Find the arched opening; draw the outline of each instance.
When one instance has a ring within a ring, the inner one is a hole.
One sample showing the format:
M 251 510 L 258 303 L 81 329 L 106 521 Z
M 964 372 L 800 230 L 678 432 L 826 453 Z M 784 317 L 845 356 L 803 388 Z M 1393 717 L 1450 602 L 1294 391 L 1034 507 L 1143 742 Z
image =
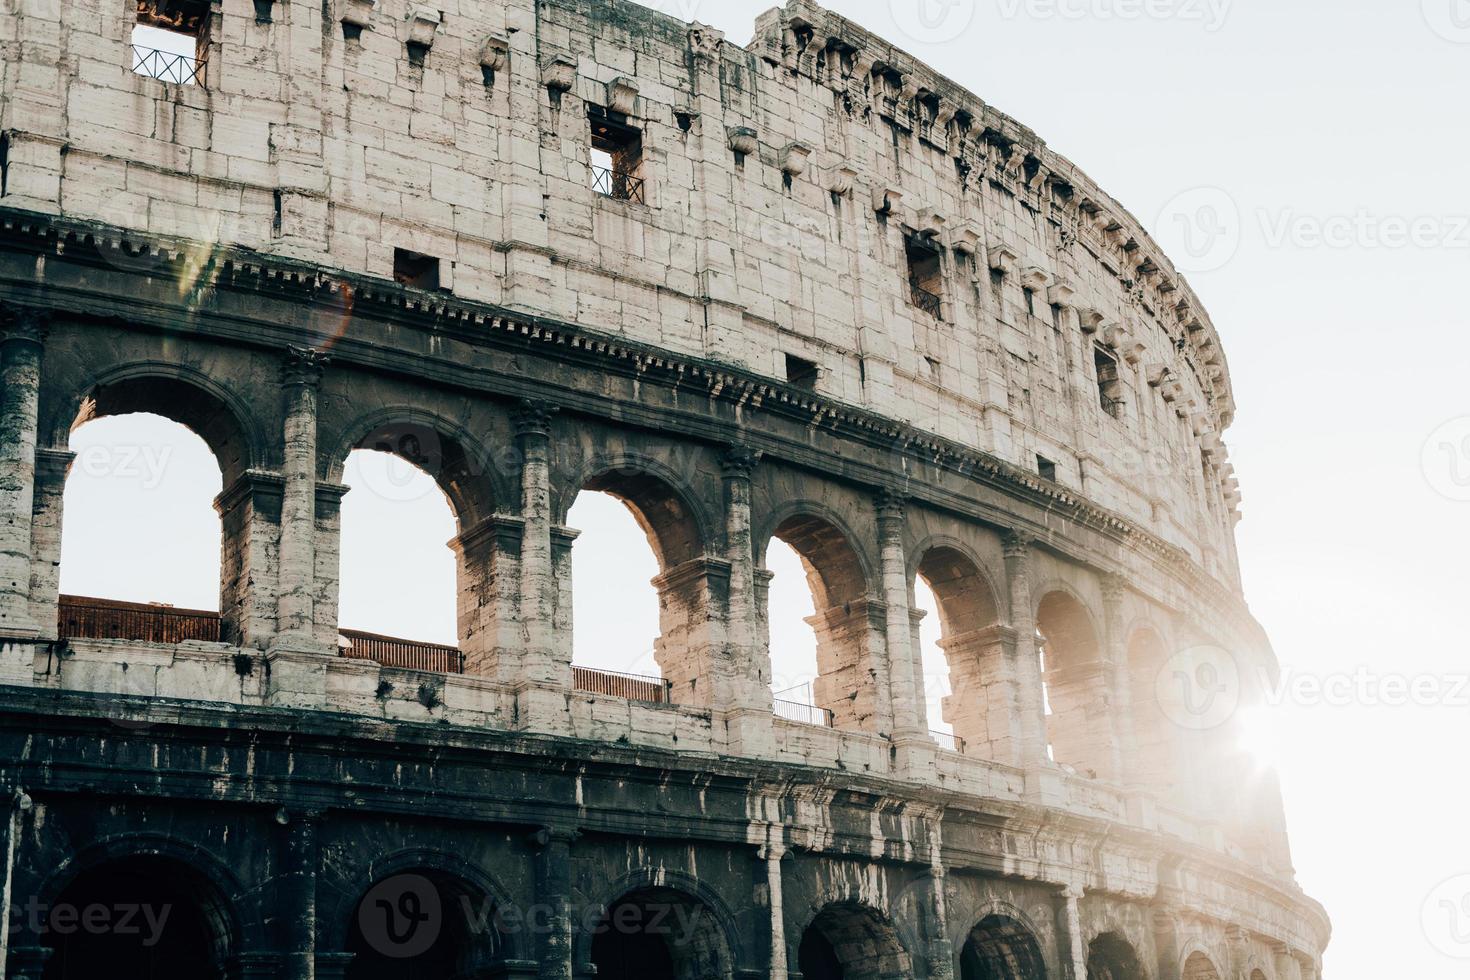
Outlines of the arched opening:
M 687 894 L 670 888 L 645 888 L 626 894 L 610 907 L 594 928 L 589 956 L 600 980 L 716 980 L 732 976 L 732 958 L 724 933 L 707 905 Z
M 44 980 L 92 980 L 97 977 L 153 978 L 158 977 L 223 978 L 235 949 L 232 921 L 217 890 L 202 874 L 175 860 L 151 857 L 132 857 L 109 861 L 81 872 L 45 911 L 44 942 L 52 951 L 43 974 Z
M 1028 928 L 1013 918 L 998 914 L 985 917 L 970 931 L 960 955 L 960 980 L 1045 980 L 1047 974 L 1039 943 Z
M 888 704 L 882 613 L 868 602 L 867 576 L 859 556 L 839 527 L 819 517 L 803 514 L 788 518 L 775 529 L 772 538 L 787 545 L 797 556 L 814 612 L 805 620 L 815 637 L 815 677 L 812 684 L 813 715 L 804 718 L 790 693 L 778 693 L 777 713 L 796 721 L 806 721 L 848 730 L 886 732 L 891 715 Z M 771 621 L 770 609 L 790 610 L 800 602 L 789 594 L 799 588 L 780 574 L 770 576 L 766 617 L 770 645 L 787 645 L 800 652 L 801 643 L 776 634 L 778 627 L 800 635 L 795 626 Z M 770 543 L 761 565 L 770 573 Z M 773 676 L 781 676 L 773 660 Z
M 62 638 L 99 638 L 171 643 L 193 640 L 246 643 L 262 630 L 250 602 L 250 563 L 258 555 L 250 531 L 249 509 L 237 492 L 252 461 L 249 441 L 236 416 L 219 397 L 178 379 L 145 377 L 96 386 L 83 400 L 70 428 L 69 447 L 76 455 L 67 473 L 38 471 L 36 490 L 36 554 L 54 554 L 60 576 L 51 585 L 59 592 L 58 629 Z
M 947 676 L 949 691 L 930 714 L 931 728 L 953 732 L 953 748 L 1004 762 L 1012 762 L 1018 750 L 1012 694 L 1004 682 L 1007 635 L 1000 627 L 1000 615 L 992 588 L 971 559 L 955 548 L 937 547 L 928 551 L 919 564 L 914 590 L 914 607 L 930 612 L 920 629 L 926 690 L 933 686 L 932 679 Z
M 1133 946 L 1123 937 L 1117 933 L 1104 933 L 1094 938 L 1089 945 L 1086 972 L 1087 980 L 1144 980 L 1145 974 Z
M 1251 972 L 1249 980 L 1268 980 L 1266 975 L 1261 969 L 1256 969 Z
M 425 868 L 396 873 L 375 883 L 363 896 L 352 914 L 346 951 L 352 955 L 346 974 L 347 980 L 441 980 L 448 977 L 480 976 L 506 955 L 507 941 L 501 930 L 504 913 L 483 890 L 455 875 Z
M 903 947 L 891 922 L 873 909 L 852 903 L 840 903 L 826 906 L 805 929 L 798 945 L 797 961 L 804 980 L 861 980 L 912 975 L 910 957 Z
M 1187 957 L 1180 980 L 1221 980 L 1221 976 L 1218 970 L 1208 956 L 1200 952 L 1196 952 Z
M 337 643 L 342 656 L 375 661 L 385 666 L 439 672 L 490 673 L 492 631 L 480 620 L 498 609 L 476 590 L 484 586 L 492 556 L 466 554 L 458 537 L 494 513 L 494 499 L 485 461 L 477 459 L 462 442 L 418 421 L 381 423 L 355 442 L 342 464 L 340 480 L 349 488 L 335 515 L 338 534 Z M 319 505 L 318 525 L 334 517 Z
M 580 532 L 572 551 L 572 617 L 581 628 L 573 632 L 574 673 L 578 686 L 601 693 L 703 706 L 714 698 L 714 652 L 709 627 L 712 584 L 699 523 L 683 496 L 661 478 L 627 468 L 604 471 L 586 480 L 568 513 L 568 522 Z
M 1139 782 L 1160 793 L 1173 794 L 1182 775 L 1179 756 L 1183 731 L 1171 721 L 1159 701 L 1159 674 L 1165 667 L 1167 656 L 1163 642 L 1156 631 L 1146 628 L 1135 631 L 1129 640 L 1127 652 L 1135 748 L 1134 771 Z
M 789 720 L 811 724 L 830 724 L 830 717 L 826 711 L 818 708 L 815 696 L 815 683 L 818 676 L 817 642 L 810 622 L 815 613 L 812 594 L 805 586 L 806 571 L 797 552 L 780 539 L 772 539 L 766 549 L 764 575 L 766 601 L 757 605 L 763 620 L 772 673 L 771 684 L 776 714 Z M 801 587 L 790 587 L 791 583 L 802 583 Z
M 1111 714 L 1112 703 L 1096 631 L 1091 617 L 1081 602 L 1068 592 L 1057 590 L 1044 595 L 1038 608 L 1037 625 L 1050 745 L 1054 761 L 1092 778 L 1111 779 L 1115 772 Z

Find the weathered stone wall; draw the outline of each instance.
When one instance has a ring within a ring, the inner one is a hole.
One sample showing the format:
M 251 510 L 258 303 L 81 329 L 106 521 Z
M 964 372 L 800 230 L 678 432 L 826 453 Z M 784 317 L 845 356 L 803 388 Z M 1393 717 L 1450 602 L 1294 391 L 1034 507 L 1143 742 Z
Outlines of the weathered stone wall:
M 463 3 L 429 19 L 405 0 L 274 3 L 271 24 L 259 24 L 248 0 L 226 0 L 213 18 L 205 84 L 174 86 L 127 71 L 131 8 L 88 1 L 26 7 L 11 17 L 0 128 L 10 132 L 7 204 L 304 258 L 347 271 L 391 277 L 395 246 L 441 258 L 441 283 L 458 296 L 549 315 L 783 379 L 788 353 L 817 364 L 822 394 L 910 422 L 1034 471 L 1038 454 L 1057 464 L 1057 480 L 1181 545 L 1222 581 L 1236 582 L 1231 521 L 1238 496 L 1220 437 L 1234 414 L 1226 366 L 1210 320 L 1181 278 L 1128 213 L 1034 134 L 873 35 L 804 1 L 764 16 L 749 50 L 631 3 Z M 642 135 L 645 203 L 615 200 L 592 191 L 588 108 L 620 107 Z M 904 240 L 914 233 L 940 245 L 942 314 L 935 318 L 909 302 Z M 1119 360 L 1117 419 L 1101 408 L 1092 357 L 1099 344 Z M 423 67 L 411 65 L 405 43 L 422 35 L 432 42 Z M 369 27 L 349 42 L 340 22 L 364 19 Z

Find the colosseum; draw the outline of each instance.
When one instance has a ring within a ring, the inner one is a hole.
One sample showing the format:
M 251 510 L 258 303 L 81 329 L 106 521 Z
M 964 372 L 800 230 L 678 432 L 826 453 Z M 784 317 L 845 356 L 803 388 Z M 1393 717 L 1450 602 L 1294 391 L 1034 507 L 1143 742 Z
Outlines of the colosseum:
M 1330 923 L 1295 882 L 1278 785 L 1238 747 L 1239 714 L 1276 671 L 1273 651 L 1243 600 L 1233 537 L 1240 495 L 1222 436 L 1235 414 L 1227 362 L 1209 314 L 1137 220 L 1036 134 L 861 26 L 803 0 L 762 14 L 750 43 L 615 0 L 92 0 L 33 0 L 0 13 L 0 373 L 0 777 L 5 803 L 0 975 L 12 978 L 524 978 L 1318 980 Z M 221 573 L 217 611 L 59 594 L 70 433 L 94 418 L 160 414 L 202 437 L 220 464 Z M 395 452 L 436 479 L 456 514 L 457 646 L 351 633 L 338 623 L 343 460 L 360 446 Z M 659 562 L 658 679 L 628 678 L 572 664 L 572 603 L 570 504 L 583 489 L 613 494 L 633 512 Z M 776 539 L 800 554 L 811 593 L 819 675 L 808 711 L 772 697 L 767 546 Z M 953 688 L 935 719 L 922 696 L 914 589 L 932 588 Z M 182 53 L 137 43 L 140 25 L 188 42 Z

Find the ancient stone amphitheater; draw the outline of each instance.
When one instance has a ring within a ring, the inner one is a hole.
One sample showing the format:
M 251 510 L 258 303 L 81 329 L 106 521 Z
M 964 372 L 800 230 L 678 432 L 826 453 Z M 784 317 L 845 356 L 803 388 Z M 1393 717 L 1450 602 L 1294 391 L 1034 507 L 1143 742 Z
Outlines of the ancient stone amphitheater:
M 435 9 L 407 0 L 37 0 L 0 13 L 0 305 L 4 313 L 0 453 L 0 777 L 6 799 L 1 926 L 6 977 L 1081 978 L 1317 980 L 1330 925 L 1294 880 L 1277 786 L 1237 746 L 1239 715 L 1271 675 L 1275 658 L 1242 599 L 1232 533 L 1240 497 L 1222 438 L 1235 410 L 1220 338 L 1189 287 L 1129 213 L 1031 131 L 860 26 L 802 0 L 762 15 L 749 46 L 620 0 L 463 0 Z M 91 419 L 142 411 L 180 421 L 208 442 L 224 472 L 219 610 L 191 611 L 57 595 L 69 432 Z M 434 476 L 457 512 L 458 646 L 346 634 L 338 625 L 340 474 L 355 447 L 392 450 Z M 572 607 L 570 503 L 582 489 L 613 493 L 635 512 L 661 564 L 659 680 L 573 668 Z M 809 574 L 820 675 L 809 707 L 772 701 L 765 554 L 773 538 L 797 550 Z M 920 577 L 934 590 L 953 687 L 936 740 L 922 695 L 913 589 Z M 149 47 L 159 30 L 186 48 Z

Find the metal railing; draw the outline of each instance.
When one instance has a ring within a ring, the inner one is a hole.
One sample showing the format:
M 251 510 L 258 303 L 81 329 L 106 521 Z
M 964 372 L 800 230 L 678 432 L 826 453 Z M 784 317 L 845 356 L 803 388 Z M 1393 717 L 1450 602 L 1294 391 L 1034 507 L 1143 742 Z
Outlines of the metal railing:
M 136 603 L 77 596 L 60 596 L 58 606 L 58 635 L 60 639 L 114 639 L 163 644 L 174 644 L 188 641 L 219 642 L 221 638 L 221 622 L 219 612 L 183 609 L 158 604 Z
M 951 733 L 931 731 L 930 735 L 941 748 L 956 753 L 963 754 L 965 750 L 965 740 Z
M 133 73 L 177 84 L 201 84 L 205 64 L 204 60 L 186 55 L 173 53 L 136 44 L 131 44 L 133 60 Z
M 776 717 L 793 722 L 819 727 L 829 728 L 833 727 L 832 716 L 830 710 L 803 703 L 774 699 L 774 713 Z
M 594 165 L 592 168 L 594 192 L 618 200 L 646 205 L 644 180 L 633 175 Z
M 928 290 L 918 283 L 910 281 L 910 300 L 913 305 L 936 319 L 940 319 L 942 315 L 942 298 Z
M 464 674 L 464 655 L 457 647 L 412 641 L 358 631 L 340 630 L 338 654 L 345 659 L 370 660 L 386 667 L 449 674 Z
M 672 704 L 672 684 L 661 678 L 648 676 L 596 670 L 589 668 L 573 666 L 573 688 L 578 691 L 605 695 L 635 701 L 659 704 Z

